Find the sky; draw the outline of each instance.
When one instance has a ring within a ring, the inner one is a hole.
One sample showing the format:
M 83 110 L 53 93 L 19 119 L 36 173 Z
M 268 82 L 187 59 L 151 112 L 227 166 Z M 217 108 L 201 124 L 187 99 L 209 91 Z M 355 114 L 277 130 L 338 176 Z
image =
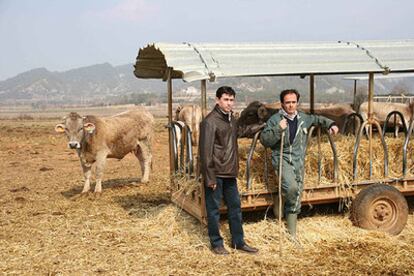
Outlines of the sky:
M 185 0 L 0 0 L 0 81 L 13 77 L 18 74 L 35 68 L 44 67 L 51 71 L 64 71 L 79 67 L 108 62 L 115 66 L 135 62 L 139 48 L 153 42 L 258 42 L 303 41 L 370 40 L 414 39 L 414 1 L 410 0 L 246 0 L 211 0 L 207 1 Z

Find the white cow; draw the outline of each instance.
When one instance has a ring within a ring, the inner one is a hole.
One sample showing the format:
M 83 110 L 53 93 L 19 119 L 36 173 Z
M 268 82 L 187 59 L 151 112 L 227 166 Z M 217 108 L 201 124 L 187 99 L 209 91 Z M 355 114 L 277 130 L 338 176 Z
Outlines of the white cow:
M 148 183 L 152 159 L 151 144 L 154 128 L 154 119 L 150 112 L 143 110 L 134 110 L 106 118 L 101 118 L 94 116 L 81 117 L 78 113 L 72 112 L 65 117 L 63 123 L 55 125 L 55 130 L 59 133 L 65 133 L 69 141 L 68 146 L 72 149 L 76 149 L 79 156 L 85 179 L 84 185 L 82 193 L 87 193 L 90 189 L 90 181 L 92 164 L 96 163 L 96 181 L 95 192 L 98 193 L 102 191 L 101 181 L 107 157 L 121 159 L 128 153 L 134 153 L 140 162 L 142 175 L 141 182 Z
M 198 145 L 199 133 L 199 126 L 202 119 L 202 112 L 200 106 L 194 104 L 192 105 L 188 105 L 178 106 L 176 112 L 175 120 L 184 122 L 190 129 L 192 133 L 192 143 L 193 147 Z
M 384 124 L 387 116 L 390 112 L 395 111 L 399 111 L 403 115 L 405 122 L 406 127 L 408 128 L 413 115 L 413 103 L 409 104 L 401 103 L 374 102 L 373 102 L 372 108 L 373 116 L 380 124 L 382 127 Z M 359 109 L 359 113 L 362 117 L 364 121 L 368 119 L 368 101 L 361 104 Z M 399 117 L 397 115 L 397 119 L 395 129 L 395 136 L 398 136 L 398 132 L 400 127 L 402 127 L 402 123 Z M 394 120 L 390 120 L 390 125 L 393 126 Z

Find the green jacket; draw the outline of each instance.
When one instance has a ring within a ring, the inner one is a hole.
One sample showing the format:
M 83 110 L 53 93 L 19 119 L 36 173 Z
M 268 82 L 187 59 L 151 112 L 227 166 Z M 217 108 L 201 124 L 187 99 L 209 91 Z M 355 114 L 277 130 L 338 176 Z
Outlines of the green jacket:
M 296 135 L 291 145 L 290 143 L 288 126 L 285 130 L 285 134 L 283 152 L 283 156 L 284 164 L 288 164 L 293 165 L 301 180 L 303 181 L 303 171 L 307 142 L 308 129 L 313 125 L 321 125 L 322 127 L 329 128 L 334 124 L 334 121 L 322 116 L 308 114 L 298 111 L 298 122 Z M 280 154 L 280 143 L 282 130 L 279 125 L 279 122 L 283 119 L 283 115 L 280 113 L 276 113 L 267 121 L 266 126 L 261 133 L 260 140 L 263 145 L 272 149 L 272 163 L 275 169 L 278 171 Z

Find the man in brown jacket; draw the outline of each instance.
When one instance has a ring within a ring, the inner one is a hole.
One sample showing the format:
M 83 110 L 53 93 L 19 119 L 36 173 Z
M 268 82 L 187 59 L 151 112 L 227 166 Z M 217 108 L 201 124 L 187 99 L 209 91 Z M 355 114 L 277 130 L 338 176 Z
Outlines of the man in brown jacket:
M 208 225 L 208 233 L 213 252 L 220 255 L 226 255 L 230 253 L 224 248 L 223 241 L 219 231 L 219 221 L 220 217 L 219 208 L 223 197 L 228 210 L 228 218 L 232 240 L 232 247 L 248 253 L 256 253 L 258 250 L 247 245 L 244 240 L 244 235 L 242 225 L 242 218 L 240 198 L 237 186 L 237 178 L 239 166 L 238 161 L 237 128 L 237 122 L 232 114 L 235 98 L 235 92 L 231 87 L 223 86 L 218 89 L 216 93 L 216 105 L 201 123 L 200 132 L 200 150 L 201 170 L 205 187 L 205 196 Z

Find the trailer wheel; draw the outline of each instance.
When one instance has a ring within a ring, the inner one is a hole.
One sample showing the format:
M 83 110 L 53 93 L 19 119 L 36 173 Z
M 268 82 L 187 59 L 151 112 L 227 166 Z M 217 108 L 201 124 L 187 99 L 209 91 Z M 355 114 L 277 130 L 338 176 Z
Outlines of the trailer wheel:
M 408 211 L 408 206 L 405 198 L 395 187 L 383 184 L 374 184 L 364 189 L 357 195 L 352 204 L 351 213 L 351 219 L 354 225 L 366 229 L 383 231 L 395 235 L 399 234 L 403 229 L 407 223 Z

